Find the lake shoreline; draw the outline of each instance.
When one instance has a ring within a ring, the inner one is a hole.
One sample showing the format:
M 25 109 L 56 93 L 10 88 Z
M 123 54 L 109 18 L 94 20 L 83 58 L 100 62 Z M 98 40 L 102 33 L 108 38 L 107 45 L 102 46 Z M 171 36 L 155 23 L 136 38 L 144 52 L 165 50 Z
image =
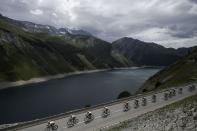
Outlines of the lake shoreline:
M 21 80 L 13 82 L 6 81 L 4 82 L 0 82 L 0 90 L 17 87 L 25 85 L 39 83 L 49 81 L 49 80 L 60 79 L 70 76 L 78 75 L 82 74 L 86 74 L 100 72 L 108 71 L 113 70 L 118 70 L 122 69 L 120 70 L 127 69 L 134 69 L 145 68 L 149 66 L 144 66 L 142 67 L 129 67 L 119 68 L 103 69 L 92 70 L 80 71 L 73 72 L 60 74 L 47 76 L 42 77 L 32 78 L 28 80 Z
M 142 66 L 136 67 L 138 66 L 134 66 L 132 67 L 123 67 L 117 68 L 101 69 L 91 70 L 79 71 L 67 73 L 60 74 L 54 75 L 44 76 L 42 77 L 32 78 L 28 80 L 21 80 L 13 82 L 8 81 L 2 82 L 0 82 L 0 90 L 17 87 L 30 84 L 34 84 L 44 82 L 51 80 L 57 79 L 61 79 L 69 76 L 73 76 L 82 74 L 86 74 L 100 72 L 115 70 L 121 70 L 132 69 L 149 68 L 153 68 L 162 67 L 160 66 Z
M 83 108 L 88 105 L 92 106 L 116 100 L 120 93 L 126 91 L 132 94 L 134 94 L 142 84 L 145 80 L 160 70 L 160 68 L 148 67 L 134 67 L 126 69 L 124 68 L 107 69 L 108 71 L 99 72 L 95 73 L 83 74 L 73 75 L 63 78 L 48 81 L 40 83 L 32 84 L 0 90 L 0 94 L 1 104 L 0 114 L 1 118 L 0 125 L 7 124 L 3 126 L 9 126 L 10 123 L 17 123 L 39 119 L 50 116 Z M 22 116 L 17 114 L 24 114 Z
M 99 70 L 94 70 L 80 71 L 68 73 L 59 74 L 55 75 L 44 76 L 42 77 L 32 78 L 28 80 L 21 80 L 13 82 L 8 81 L 2 82 L 0 82 L 0 90 L 11 88 L 25 85 L 38 83 L 45 82 L 51 80 L 64 78 L 70 76 L 78 75 L 81 74 L 85 74 L 98 72 L 107 71 L 111 69 L 101 69 Z

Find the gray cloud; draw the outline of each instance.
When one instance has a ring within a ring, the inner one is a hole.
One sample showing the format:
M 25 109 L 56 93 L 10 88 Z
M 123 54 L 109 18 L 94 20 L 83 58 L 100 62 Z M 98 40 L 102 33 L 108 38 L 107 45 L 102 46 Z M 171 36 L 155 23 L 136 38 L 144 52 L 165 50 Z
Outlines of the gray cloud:
M 192 2 L 197 4 L 197 0 L 189 0 Z
M 121 0 L 121 2 L 117 0 L 58 0 L 7 0 L 5 1 L 0 1 L 0 10 L 2 14 L 15 19 L 31 21 L 36 23 L 52 25 L 58 27 L 75 27 L 83 29 L 88 31 L 96 36 L 108 41 L 113 41 L 121 37 L 128 36 L 140 39 L 146 41 L 154 42 L 158 43 L 167 47 L 173 47 L 190 46 L 197 45 L 196 41 L 197 39 L 197 0 L 167 0 L 163 1 L 159 0 Z

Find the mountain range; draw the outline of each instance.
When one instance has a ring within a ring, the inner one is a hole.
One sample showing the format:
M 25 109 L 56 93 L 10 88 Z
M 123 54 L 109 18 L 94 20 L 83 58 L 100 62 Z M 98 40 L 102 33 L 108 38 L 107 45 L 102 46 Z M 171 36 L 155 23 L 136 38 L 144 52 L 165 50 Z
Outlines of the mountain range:
M 37 24 L 31 22 L 25 21 L 21 21 L 15 20 L 5 17 L 4 16 L 0 14 L 0 19 L 9 23 L 17 26 L 21 28 L 22 30 L 34 33 L 46 33 L 54 36 L 58 35 L 61 36 L 66 34 L 79 35 L 83 35 L 90 36 L 92 35 L 88 32 L 80 29 L 74 29 L 64 28 L 60 28 L 58 29 L 54 27 L 49 25 L 45 25 Z
M 56 29 L 55 27 L 49 26 L 39 25 L 28 22 L 22 22 L 10 19 L 4 16 L 0 16 L 0 58 L 1 56 L 0 65 L 0 81 L 8 81 L 27 80 L 31 78 L 36 77 L 44 76 L 77 71 L 82 70 L 87 70 L 108 68 L 121 67 L 127 67 L 131 65 L 124 56 L 120 54 L 111 52 L 112 48 L 111 44 L 86 33 L 84 34 L 85 31 L 77 30 L 70 32 L 71 31 L 66 32 L 66 27 L 65 30 L 65 34 L 62 33 L 63 29 Z
M 167 66 L 173 63 L 190 52 L 194 47 L 190 48 L 181 48 L 177 49 L 171 48 L 166 48 L 160 45 L 153 43 L 144 42 L 136 39 L 125 37 L 123 38 L 122 38 L 113 42 L 113 50 L 116 50 L 121 54 L 125 56 L 130 60 L 134 62 L 135 64 L 139 65 L 158 66 Z
M 181 49 L 166 48 L 154 43 L 149 43 L 134 39 L 125 37 L 118 40 L 112 43 L 107 42 L 96 37 L 84 30 L 76 29 L 62 28 L 58 29 L 52 26 L 37 24 L 30 22 L 14 20 L 1 15 L 0 16 L 0 58 L 1 56 L 0 65 L 0 81 L 8 81 L 27 80 L 34 77 L 37 77 L 57 74 L 84 70 L 103 69 L 110 69 L 119 67 L 142 66 L 165 66 L 173 63 L 177 60 L 190 52 L 193 48 L 179 48 Z

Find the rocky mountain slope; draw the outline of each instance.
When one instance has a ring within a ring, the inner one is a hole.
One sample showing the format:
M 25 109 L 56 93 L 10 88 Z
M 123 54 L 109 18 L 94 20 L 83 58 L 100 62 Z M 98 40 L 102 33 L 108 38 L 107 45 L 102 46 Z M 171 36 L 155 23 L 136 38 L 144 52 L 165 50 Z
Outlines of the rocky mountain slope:
M 122 67 L 132 66 L 125 57 L 120 54 L 114 55 L 112 52 L 112 47 L 110 43 L 106 42 L 95 37 L 91 35 L 73 34 L 69 32 L 59 35 L 57 31 L 54 27 L 45 28 L 45 26 L 33 24 L 34 23 L 16 21 L 5 17 L 0 15 L 0 58 L 1 56 L 0 65 L 0 81 L 6 81 L 27 80 L 34 77 L 38 77 L 43 76 L 76 71 L 81 70 L 101 69 L 105 68 Z
M 150 78 L 146 81 L 138 92 L 146 92 L 155 90 L 159 90 L 163 88 L 166 88 L 179 85 L 190 82 L 197 81 L 197 48 L 195 49 L 193 49 L 193 51 L 183 58 L 179 60 L 173 64 L 168 67 L 165 68 Z
M 158 66 L 165 66 L 169 65 L 173 63 L 180 58 L 188 53 L 191 49 L 189 48 L 180 48 L 176 50 L 177 49 L 170 48 L 166 48 L 160 45 L 153 43 L 149 43 L 141 41 L 136 39 L 125 37 L 124 37 L 112 43 L 113 45 L 113 49 L 122 54 L 123 55 L 127 56 L 129 59 L 130 60 L 139 65 Z
M 119 124 L 115 126 L 105 130 L 106 131 L 196 131 L 197 127 L 197 94 L 193 96 L 185 99 L 179 102 L 169 105 L 165 107 L 152 112 L 147 113 L 140 116 L 136 118 L 134 118 Z
M 20 27 L 22 30 L 27 31 L 33 33 L 46 33 L 52 35 L 58 35 L 60 36 L 68 34 L 77 35 L 91 36 L 92 35 L 88 32 L 80 29 L 76 29 L 62 28 L 58 29 L 52 26 L 47 25 L 43 25 L 30 22 L 26 21 L 21 21 L 15 20 L 5 17 L 0 14 L 0 20 L 2 20 L 13 25 Z

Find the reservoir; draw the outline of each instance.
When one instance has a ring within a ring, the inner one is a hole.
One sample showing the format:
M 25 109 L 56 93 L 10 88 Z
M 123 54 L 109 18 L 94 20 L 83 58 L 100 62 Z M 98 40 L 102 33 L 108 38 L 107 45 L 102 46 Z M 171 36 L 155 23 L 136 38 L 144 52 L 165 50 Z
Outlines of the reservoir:
M 5 124 L 32 120 L 54 115 L 72 110 L 79 109 L 88 105 L 94 105 L 112 101 L 117 99 L 118 96 L 121 92 L 126 91 L 130 92 L 133 95 L 146 80 L 160 70 L 162 68 L 153 68 L 147 68 L 125 69 L 120 69 L 108 71 L 91 73 L 89 74 L 82 74 L 70 76 L 60 79 L 56 79 L 40 83 L 33 84 L 21 86 L 16 88 L 11 88 L 0 90 L 0 124 Z

